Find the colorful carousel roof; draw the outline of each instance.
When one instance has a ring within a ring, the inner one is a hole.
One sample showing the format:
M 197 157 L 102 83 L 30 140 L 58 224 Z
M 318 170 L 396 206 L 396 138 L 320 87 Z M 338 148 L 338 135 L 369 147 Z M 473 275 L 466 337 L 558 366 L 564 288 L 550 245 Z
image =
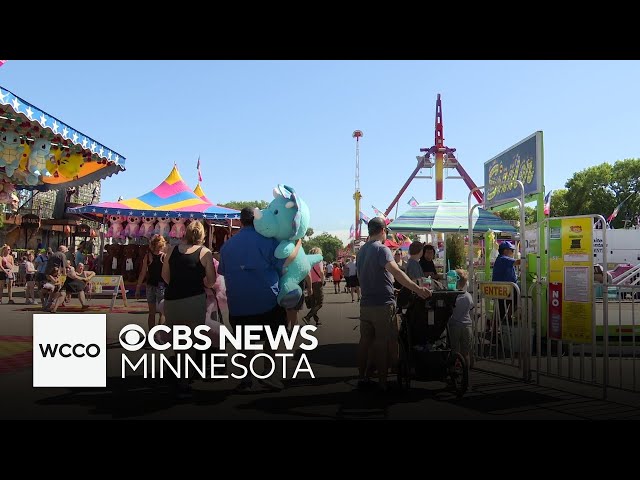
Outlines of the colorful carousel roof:
M 168 177 L 157 187 L 141 196 L 116 202 L 105 202 L 97 204 L 71 208 L 67 209 L 68 213 L 96 217 L 101 217 L 105 215 L 114 215 L 148 217 L 161 217 L 178 218 L 182 217 L 213 220 L 223 220 L 238 219 L 240 211 L 215 205 L 208 201 L 201 188 L 202 196 L 197 195 L 183 180 L 175 164 Z
M 40 190 L 59 189 L 86 184 L 103 179 L 124 170 L 125 158 L 117 152 L 59 120 L 0 86 L 0 178 L 8 181 L 20 188 Z

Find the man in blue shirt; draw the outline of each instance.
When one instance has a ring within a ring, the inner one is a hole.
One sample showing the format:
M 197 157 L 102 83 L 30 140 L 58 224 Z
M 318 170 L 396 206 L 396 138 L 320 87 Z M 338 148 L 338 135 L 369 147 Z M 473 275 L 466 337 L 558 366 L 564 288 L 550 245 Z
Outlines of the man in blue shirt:
M 274 253 L 279 243 L 276 239 L 265 237 L 257 233 L 253 225 L 254 211 L 250 208 L 243 208 L 240 217 L 242 227 L 240 231 L 224 243 L 220 251 L 220 258 L 218 272 L 225 280 L 230 323 L 232 327 L 248 325 L 267 325 L 275 331 L 280 326 L 286 324 L 286 310 L 277 303 L 277 296 L 279 292 L 279 281 L 286 260 L 275 258 Z M 252 381 L 249 375 L 240 383 L 239 390 L 246 390 L 252 388 Z M 282 383 L 272 377 L 264 381 L 274 388 L 282 388 Z M 248 367 L 251 352 L 242 352 L 247 355 L 246 366 Z
M 514 283 L 518 283 L 515 266 L 519 266 L 521 262 L 514 258 L 515 251 L 515 247 L 511 242 L 505 241 L 500 244 L 498 249 L 499 255 L 495 261 L 492 276 L 492 281 L 501 281 Z M 514 294 L 514 300 L 498 300 L 501 321 L 506 318 L 510 319 L 514 309 L 517 307 L 517 300 Z

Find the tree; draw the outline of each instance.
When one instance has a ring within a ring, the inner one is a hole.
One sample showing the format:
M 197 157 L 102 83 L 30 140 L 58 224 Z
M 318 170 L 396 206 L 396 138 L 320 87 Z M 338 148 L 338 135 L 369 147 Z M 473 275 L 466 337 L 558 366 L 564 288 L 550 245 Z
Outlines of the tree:
M 309 253 L 310 249 L 314 247 L 319 247 L 322 251 L 324 260 L 328 262 L 332 262 L 336 260 L 337 256 L 337 251 L 344 248 L 342 241 L 338 238 L 325 232 L 307 241 L 303 240 L 302 245 L 306 253 Z
M 587 168 L 574 174 L 566 183 L 567 191 L 565 195 L 567 208 L 566 215 L 599 214 L 606 218 L 628 197 L 620 209 L 616 217 L 612 222 L 613 228 L 623 228 L 626 219 L 634 220 L 640 213 L 640 198 L 635 194 L 640 186 L 640 159 L 625 159 L 616 161 L 613 165 L 606 163 Z M 552 197 L 552 213 L 554 199 Z M 553 216 L 560 216 L 555 212 Z
M 459 234 L 451 234 L 446 236 L 446 251 L 445 268 L 448 272 L 449 268 L 453 270 L 459 268 L 466 268 L 467 263 L 467 257 L 465 251 L 464 237 Z
M 516 221 L 519 226 L 520 216 L 520 212 L 518 208 L 514 207 L 497 212 L 493 212 L 503 220 Z M 535 223 L 537 218 L 537 213 L 535 208 L 525 205 L 525 224 L 530 225 Z
M 550 209 L 550 217 L 559 217 L 568 216 L 568 208 L 566 195 L 567 195 L 568 190 L 564 189 L 559 189 L 553 191 L 551 198 Z
M 314 235 L 314 231 L 313 228 L 309 227 L 306 232 L 305 237 L 309 238 L 309 239 Z
M 565 195 L 567 207 L 567 214 L 571 216 L 587 214 L 601 214 L 606 217 L 612 212 L 616 205 L 616 196 L 611 187 L 613 179 L 613 169 L 611 165 L 607 163 L 588 168 L 576 173 L 566 182 L 567 192 Z
M 269 203 L 263 200 L 255 200 L 253 201 L 232 201 L 219 205 L 227 208 L 237 209 L 235 210 L 241 210 L 246 207 L 264 209 L 268 207 Z

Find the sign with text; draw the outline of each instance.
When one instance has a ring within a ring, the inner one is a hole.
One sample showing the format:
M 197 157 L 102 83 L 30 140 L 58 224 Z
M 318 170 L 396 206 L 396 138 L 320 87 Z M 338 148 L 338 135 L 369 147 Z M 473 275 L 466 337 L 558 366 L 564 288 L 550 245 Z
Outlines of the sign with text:
M 28 229 L 38 229 L 40 226 L 40 219 L 38 215 L 31 214 L 27 214 L 22 216 L 21 220 L 21 224 L 23 228 Z
M 549 333 L 551 338 L 576 343 L 589 343 L 593 340 L 591 327 L 592 317 L 593 277 L 593 252 L 594 248 L 592 220 L 590 217 L 575 217 L 564 219 L 550 219 L 549 224 L 549 256 L 550 260 L 549 281 Z
M 105 287 L 113 289 L 112 292 L 112 299 L 110 309 L 111 312 L 115 305 L 118 293 L 120 293 L 125 307 L 127 306 L 127 292 L 125 286 L 124 281 L 122 276 L 118 276 L 96 275 L 90 279 L 90 282 L 93 286 L 95 293 L 102 293 L 102 289 Z
M 513 289 L 512 285 L 508 283 L 496 282 L 487 283 L 481 282 L 480 287 L 481 294 L 484 298 L 507 299 L 512 298 L 513 294 Z
M 543 181 L 541 177 L 542 165 L 542 132 L 538 131 L 485 163 L 484 168 L 484 184 L 486 189 L 485 200 L 485 206 L 496 206 L 509 201 L 514 198 L 520 197 L 520 187 L 514 183 L 508 183 L 519 179 L 524 184 L 525 197 L 541 192 L 543 188 Z

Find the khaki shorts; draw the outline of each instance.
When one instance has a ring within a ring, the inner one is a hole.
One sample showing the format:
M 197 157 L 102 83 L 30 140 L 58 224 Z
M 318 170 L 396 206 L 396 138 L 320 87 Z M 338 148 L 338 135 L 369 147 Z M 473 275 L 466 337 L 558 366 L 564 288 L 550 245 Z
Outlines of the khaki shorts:
M 449 326 L 449 334 L 452 351 L 461 353 L 463 356 L 471 353 L 473 349 L 473 334 L 471 325 L 455 325 L 453 326 Z
M 360 330 L 362 339 L 372 340 L 377 339 L 383 341 L 393 340 L 397 338 L 398 328 L 396 314 L 396 309 L 394 305 L 387 305 L 383 306 L 360 306 Z

